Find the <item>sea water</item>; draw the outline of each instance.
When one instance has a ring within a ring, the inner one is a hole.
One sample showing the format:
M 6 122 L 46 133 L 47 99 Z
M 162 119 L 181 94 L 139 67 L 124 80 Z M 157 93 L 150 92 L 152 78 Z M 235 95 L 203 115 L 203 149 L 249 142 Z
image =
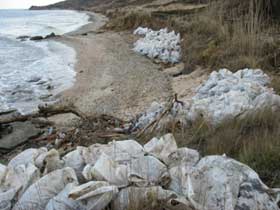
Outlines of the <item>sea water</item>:
M 16 109 L 22 113 L 28 113 L 34 111 L 39 104 L 54 101 L 54 97 L 60 92 L 68 88 L 73 84 L 75 77 L 74 65 L 76 61 L 76 55 L 74 49 L 59 42 L 51 40 L 35 41 L 22 41 L 16 37 L 23 36 L 45 36 L 53 32 L 57 35 L 61 35 L 75 30 L 89 22 L 89 17 L 87 14 L 74 11 L 55 10 L 47 11 L 11 10 L 0 10 L 0 112 L 6 111 L 12 109 Z

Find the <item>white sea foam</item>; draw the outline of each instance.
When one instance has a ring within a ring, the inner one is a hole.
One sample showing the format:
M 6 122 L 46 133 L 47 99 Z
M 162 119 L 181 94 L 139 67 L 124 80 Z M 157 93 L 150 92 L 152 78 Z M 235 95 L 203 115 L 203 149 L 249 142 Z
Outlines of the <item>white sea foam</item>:
M 29 41 L 21 42 L 15 38 L 22 35 L 33 36 L 40 35 L 44 36 L 52 32 L 60 35 L 74 30 L 89 22 L 87 14 L 71 11 L 1 11 L 0 9 L 0 102 L 0 112 L 9 109 L 18 109 L 20 112 L 25 113 L 33 111 L 41 103 L 55 100 L 50 95 L 54 96 L 60 92 L 68 88 L 73 84 L 75 76 L 74 68 L 76 56 L 74 49 L 56 41 L 43 41 L 37 42 Z

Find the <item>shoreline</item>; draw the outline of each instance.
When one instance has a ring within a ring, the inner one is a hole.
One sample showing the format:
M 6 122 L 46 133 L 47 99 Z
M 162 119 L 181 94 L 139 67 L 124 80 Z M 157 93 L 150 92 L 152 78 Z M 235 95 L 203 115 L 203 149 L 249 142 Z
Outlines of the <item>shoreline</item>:
M 90 12 L 89 14 L 92 22 L 55 40 L 73 48 L 76 53 L 76 61 L 74 69 L 76 72 L 75 82 L 70 88 L 58 94 L 58 100 L 62 103 L 72 103 L 83 112 L 90 116 L 98 114 L 108 114 L 123 119 L 128 120 L 145 111 L 154 101 L 163 102 L 170 98 L 172 94 L 172 88 L 169 79 L 160 69 L 160 65 L 156 64 L 151 60 L 135 53 L 132 50 L 131 34 L 124 32 L 119 33 L 110 31 L 100 32 L 99 29 L 106 23 L 107 18 L 100 14 Z M 59 121 L 69 122 L 70 118 L 63 116 L 58 116 L 53 119 Z

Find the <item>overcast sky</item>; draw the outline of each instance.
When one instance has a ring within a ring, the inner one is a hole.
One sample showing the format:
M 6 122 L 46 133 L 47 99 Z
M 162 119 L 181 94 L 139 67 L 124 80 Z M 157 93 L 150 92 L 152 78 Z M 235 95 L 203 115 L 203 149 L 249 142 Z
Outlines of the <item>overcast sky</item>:
M 26 9 L 33 5 L 38 5 L 36 6 L 42 5 L 46 5 L 61 1 L 63 0 L 0 0 L 0 9 L 5 9 L 22 8 Z

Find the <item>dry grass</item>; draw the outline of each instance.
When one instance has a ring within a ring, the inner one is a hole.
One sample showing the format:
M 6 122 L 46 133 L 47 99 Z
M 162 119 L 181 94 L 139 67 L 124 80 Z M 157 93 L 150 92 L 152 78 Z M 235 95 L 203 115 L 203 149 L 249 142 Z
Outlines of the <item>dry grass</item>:
M 185 23 L 186 32 L 184 38 L 184 60 L 190 69 L 197 65 L 202 65 L 206 67 L 214 68 L 226 67 L 235 70 L 247 67 L 269 69 L 274 69 L 275 67 L 271 60 L 277 47 L 274 36 L 276 28 L 266 14 L 263 6 L 260 0 L 250 0 L 242 2 L 235 0 L 226 0 L 222 1 L 211 1 L 208 8 L 203 12 L 190 19 L 188 23 Z
M 165 14 L 161 12 L 161 16 L 157 16 L 155 11 L 141 9 L 129 10 L 115 10 L 110 14 L 111 20 L 107 26 L 107 28 L 115 30 L 127 30 L 134 29 L 139 26 L 144 26 L 156 29 L 167 27 L 181 33 L 183 40 L 182 44 L 183 48 L 183 59 L 188 69 L 193 70 L 197 65 L 213 69 L 224 67 L 235 70 L 247 67 L 271 70 L 277 69 L 280 65 L 279 58 L 280 60 L 279 43 L 278 38 L 274 35 L 278 33 L 278 25 L 274 24 L 267 14 L 269 13 L 269 6 L 265 6 L 262 0 L 250 0 L 246 1 L 234 0 L 209 0 L 207 8 L 194 14 L 178 15 L 174 15 Z
M 280 161 L 279 163 L 280 155 L 280 113 L 276 113 L 271 111 L 266 110 L 256 114 L 247 116 L 242 119 L 226 120 L 217 127 L 212 126 L 203 121 L 199 121 L 195 123 L 189 128 L 174 130 L 173 131 L 180 146 L 186 146 L 197 149 L 201 152 L 202 155 L 214 155 L 218 154 L 220 155 L 225 154 L 230 157 L 234 158 L 248 165 L 257 171 L 263 181 L 270 186 L 276 187 L 280 187 Z

